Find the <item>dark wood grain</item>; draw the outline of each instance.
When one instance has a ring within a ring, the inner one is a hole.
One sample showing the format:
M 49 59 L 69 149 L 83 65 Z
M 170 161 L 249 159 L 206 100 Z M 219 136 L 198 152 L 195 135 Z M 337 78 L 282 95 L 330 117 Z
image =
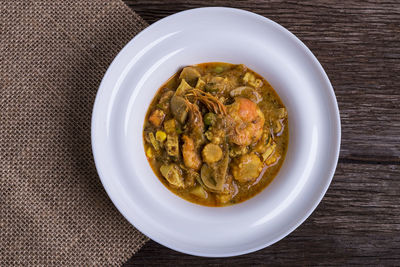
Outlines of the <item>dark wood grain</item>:
M 129 6 L 150 23 L 180 11 L 203 6 L 226 6 L 240 8 L 258 13 L 277 22 L 291 31 L 307 45 L 320 61 L 332 82 L 337 98 L 341 115 L 342 129 L 342 143 L 339 164 L 331 186 L 323 200 L 311 217 L 290 235 L 272 246 L 251 254 L 225 259 L 211 259 L 190 256 L 176 252 L 151 241 L 125 265 L 263 265 L 267 264 L 280 265 L 400 265 L 400 48 L 400 0 L 380 1 L 284 1 L 206 1 L 202 0 L 178 1 L 150 1 L 125 1 Z
M 258 264 L 309 265 L 335 265 L 364 263 L 370 265 L 400 265 L 400 203 L 399 198 L 400 178 L 400 165 L 346 164 L 340 163 L 333 181 L 322 202 L 310 217 L 295 231 L 279 242 L 265 249 L 246 255 L 226 259 L 214 258 L 203 258 L 186 255 L 166 248 L 152 241 L 148 242 L 126 265 L 160 265 L 164 264 L 185 265 L 202 265 L 211 264 L 220 265 L 239 264 L 254 265 Z

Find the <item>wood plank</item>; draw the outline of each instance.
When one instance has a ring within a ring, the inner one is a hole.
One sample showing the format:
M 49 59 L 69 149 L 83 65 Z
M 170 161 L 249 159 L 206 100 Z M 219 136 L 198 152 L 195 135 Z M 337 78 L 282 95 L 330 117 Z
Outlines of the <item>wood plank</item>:
M 258 1 L 254 0 L 244 1 L 201 1 L 197 0 L 187 1 L 180 0 L 168 1 L 154 0 L 142 1 L 124 1 L 146 20 L 152 23 L 164 17 L 186 9 L 207 6 L 230 6 L 252 11 L 272 19 L 291 31 L 303 41 L 317 57 L 325 69 L 331 81 L 336 93 L 341 114 L 342 128 L 342 136 L 341 159 L 355 160 L 361 162 L 376 162 L 391 164 L 400 162 L 400 74 L 400 44 L 400 2 L 396 0 L 384 1 L 324 1 L 302 2 Z
M 145 265 L 176 265 L 180 266 L 189 265 L 230 265 L 234 264 L 257 265 L 269 264 L 274 265 L 342 265 L 356 264 L 379 265 L 398 265 L 400 261 L 400 203 L 399 198 L 400 178 L 400 165 L 394 165 L 350 164 L 340 163 L 333 181 L 325 197 L 313 214 L 296 230 L 284 239 L 269 247 L 253 253 L 241 256 L 229 258 L 205 258 L 186 255 L 169 249 L 158 244 L 153 241 L 149 241 L 140 252 L 133 256 L 124 266 Z

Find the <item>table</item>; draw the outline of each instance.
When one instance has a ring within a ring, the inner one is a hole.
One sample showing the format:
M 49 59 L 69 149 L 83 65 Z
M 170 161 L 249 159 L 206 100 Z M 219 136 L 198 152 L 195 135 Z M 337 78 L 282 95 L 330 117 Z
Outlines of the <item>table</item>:
M 354 264 L 367 265 L 400 265 L 400 0 L 380 1 L 324 1 L 302 2 L 258 1 L 254 0 L 242 1 L 208 1 L 200 0 L 152 1 L 125 1 L 129 6 L 150 23 L 182 10 L 205 6 L 231 6 L 255 12 L 273 20 L 288 29 L 304 42 L 321 62 L 333 85 L 339 105 L 342 127 L 342 141 L 339 162 L 331 186 L 319 206 L 305 222 L 287 237 L 272 246 L 250 254 L 229 258 L 202 258 L 179 253 L 150 241 L 136 254 L 125 265 L 243 265 L 350 265 Z

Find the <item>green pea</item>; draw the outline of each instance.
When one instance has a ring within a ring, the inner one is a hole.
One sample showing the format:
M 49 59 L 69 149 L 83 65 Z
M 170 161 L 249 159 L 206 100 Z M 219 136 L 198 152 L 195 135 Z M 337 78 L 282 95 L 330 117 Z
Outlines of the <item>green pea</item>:
M 215 83 L 207 83 L 205 86 L 205 91 L 207 92 L 214 93 L 212 92 L 217 92 L 218 90 L 218 88 Z
M 215 114 L 210 112 L 210 113 L 205 114 L 204 119 L 205 126 L 206 125 L 212 125 L 214 124 L 216 120 L 216 116 Z
M 176 130 L 177 135 L 178 134 L 182 134 L 183 132 L 181 128 L 177 127 Z
M 217 73 L 221 73 L 224 69 L 222 66 L 218 66 L 214 68 L 216 69 L 214 71 Z

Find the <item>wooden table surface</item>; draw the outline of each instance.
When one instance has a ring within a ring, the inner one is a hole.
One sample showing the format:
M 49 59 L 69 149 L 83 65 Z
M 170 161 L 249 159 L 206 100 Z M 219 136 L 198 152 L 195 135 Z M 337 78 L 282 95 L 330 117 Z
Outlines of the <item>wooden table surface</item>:
M 142 249 L 127 262 L 125 266 L 136 265 L 269 265 L 400 265 L 400 0 L 374 1 L 325 1 L 321 0 L 309 2 L 282 1 L 207 1 L 203 0 L 171 1 L 125 1 L 129 6 L 150 23 L 182 10 L 205 6 L 231 6 L 255 12 L 273 20 L 288 29 L 304 42 L 319 60 L 327 73 L 335 90 L 340 110 L 342 127 L 342 138 L 339 162 L 331 186 L 320 204 L 310 217 L 304 223 L 288 236 L 274 245 L 250 254 L 229 258 L 204 258 L 187 255 L 171 250 L 150 240 Z

